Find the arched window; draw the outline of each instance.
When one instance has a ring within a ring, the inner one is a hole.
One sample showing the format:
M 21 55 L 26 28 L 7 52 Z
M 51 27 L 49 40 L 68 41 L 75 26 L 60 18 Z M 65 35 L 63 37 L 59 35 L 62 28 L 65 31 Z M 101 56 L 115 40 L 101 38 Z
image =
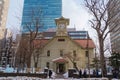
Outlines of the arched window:
M 49 62 L 46 62 L 46 67 L 49 68 L 50 64 Z
M 47 51 L 47 55 L 49 58 L 50 54 L 50 50 Z
M 63 50 L 60 50 L 60 55 L 62 58 L 63 54 Z
M 85 56 L 88 57 L 89 56 L 88 51 L 85 51 Z
M 73 52 L 73 56 L 76 57 L 77 55 L 75 49 Z

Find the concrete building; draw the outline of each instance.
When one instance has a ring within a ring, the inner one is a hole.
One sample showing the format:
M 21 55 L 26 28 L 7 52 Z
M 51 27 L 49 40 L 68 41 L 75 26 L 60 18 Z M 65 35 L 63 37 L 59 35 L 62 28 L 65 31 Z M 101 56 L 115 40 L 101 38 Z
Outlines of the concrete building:
M 4 41 L 6 33 L 6 24 L 8 12 L 9 2 L 9 0 L 0 0 L 0 50 L 3 46 L 4 48 Z
M 2 67 L 6 67 L 8 65 L 12 66 L 13 62 L 12 64 L 12 58 L 13 60 L 12 56 L 13 58 L 12 54 L 13 50 L 12 49 L 12 35 L 10 30 L 7 30 L 6 33 L 7 33 L 5 37 L 5 47 L 2 49 L 1 54 L 1 63 L 0 63 Z
M 95 46 L 92 40 L 90 39 L 72 39 L 68 34 L 67 29 L 67 25 L 69 25 L 69 19 L 67 19 L 63 17 L 62 17 L 58 19 L 55 19 L 55 20 L 57 27 L 55 36 L 50 39 L 38 39 L 34 40 L 34 44 L 38 51 L 35 51 L 32 56 L 31 59 L 31 67 L 35 67 L 35 65 L 37 68 L 44 69 L 46 67 L 50 69 L 52 69 L 57 73 L 62 73 L 66 72 L 69 68 L 73 68 L 75 67 L 71 61 L 69 60 L 72 59 L 74 63 L 75 64 L 76 64 L 79 69 L 84 69 L 88 68 L 88 57 L 89 57 L 89 59 L 90 63 L 89 64 L 93 64 L 92 63 L 92 61 L 94 57 L 94 50 Z M 38 63 L 36 66 L 36 62 L 37 58 L 38 59 Z M 89 51 L 89 53 L 86 53 L 86 51 Z
M 5 47 L 5 43 L 6 45 L 5 41 L 6 43 L 6 36 L 7 32 L 6 25 L 7 18 L 9 5 L 9 0 L 0 0 L 0 56 L 1 56 L 3 51 L 4 51 Z M 0 57 L 0 61 L 1 61 L 1 57 Z M 0 63 L 1 63 L 1 62 L 0 62 Z
M 120 0 L 113 0 L 115 2 L 112 2 L 110 7 L 108 11 L 108 16 L 110 17 L 117 13 L 118 14 L 113 17 L 115 18 L 112 18 L 112 19 L 109 26 L 110 26 L 110 30 L 113 29 L 111 33 L 110 32 L 111 46 L 113 51 L 115 51 L 120 52 Z M 114 9 L 114 10 L 111 11 L 111 8 L 113 5 Z M 115 6 L 115 7 L 114 8 L 114 6 Z M 111 0 L 111 1 L 112 1 L 112 0 Z
M 9 4 L 9 0 L 0 0 L 0 29 L 1 31 L 0 32 L 5 30 L 2 29 L 6 29 L 6 24 L 8 13 Z
M 1 14 L 2 16 L 3 6 L 3 0 L 0 0 L 0 26 L 1 24 L 1 16 L 2 18 Z

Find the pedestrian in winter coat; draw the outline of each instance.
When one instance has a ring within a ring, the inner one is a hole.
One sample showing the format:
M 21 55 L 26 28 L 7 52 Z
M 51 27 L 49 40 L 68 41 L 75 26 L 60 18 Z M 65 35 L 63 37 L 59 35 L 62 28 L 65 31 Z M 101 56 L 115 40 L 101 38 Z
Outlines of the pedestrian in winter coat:
M 49 78 L 51 78 L 52 74 L 52 70 L 49 70 Z
M 85 79 L 87 76 L 86 70 L 85 69 L 83 75 Z
M 83 77 L 82 76 L 82 72 L 80 68 L 79 73 L 79 78 Z

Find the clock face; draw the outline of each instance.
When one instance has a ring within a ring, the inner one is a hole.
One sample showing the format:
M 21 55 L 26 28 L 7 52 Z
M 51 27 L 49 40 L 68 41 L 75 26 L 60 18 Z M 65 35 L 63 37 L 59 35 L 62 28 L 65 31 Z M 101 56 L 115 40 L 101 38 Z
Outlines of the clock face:
M 65 28 L 65 25 L 63 24 L 59 24 L 59 26 L 61 29 Z

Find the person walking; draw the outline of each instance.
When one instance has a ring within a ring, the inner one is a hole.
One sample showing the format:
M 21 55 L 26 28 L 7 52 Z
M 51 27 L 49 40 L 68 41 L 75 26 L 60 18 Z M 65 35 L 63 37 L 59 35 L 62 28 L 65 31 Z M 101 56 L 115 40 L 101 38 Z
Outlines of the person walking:
M 49 78 L 53 78 L 51 77 L 52 75 L 52 70 L 49 70 Z
M 82 72 L 80 68 L 79 73 L 79 78 L 83 77 L 82 76 Z
M 96 72 L 97 71 L 93 70 L 93 77 L 96 77 Z
M 96 69 L 96 76 L 98 79 L 99 75 L 99 71 L 100 70 Z
M 86 70 L 85 69 L 83 75 L 85 79 L 87 76 Z

